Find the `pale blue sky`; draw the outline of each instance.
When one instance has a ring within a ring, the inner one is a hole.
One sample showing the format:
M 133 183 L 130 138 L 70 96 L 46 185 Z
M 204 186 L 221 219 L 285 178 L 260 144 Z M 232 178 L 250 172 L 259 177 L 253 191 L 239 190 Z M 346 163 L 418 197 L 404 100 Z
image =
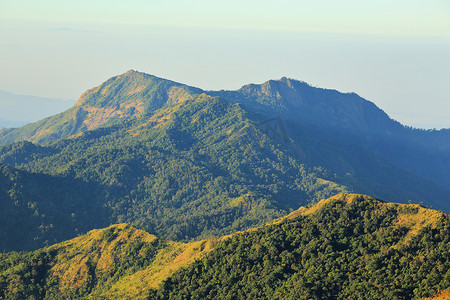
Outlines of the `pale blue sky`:
M 422 0 L 373 1 L 357 0 L 331 0 L 225 1 L 203 0 L 193 1 L 171 0 L 159 1 L 75 0 L 0 0 L 0 90 L 45 97 L 76 98 L 85 90 L 97 85 L 108 78 L 132 68 L 137 70 L 207 89 L 236 89 L 247 83 L 257 83 L 286 76 L 306 81 L 313 85 L 347 92 L 353 91 L 374 102 L 391 116 L 405 124 L 428 128 L 450 127 L 450 1 Z

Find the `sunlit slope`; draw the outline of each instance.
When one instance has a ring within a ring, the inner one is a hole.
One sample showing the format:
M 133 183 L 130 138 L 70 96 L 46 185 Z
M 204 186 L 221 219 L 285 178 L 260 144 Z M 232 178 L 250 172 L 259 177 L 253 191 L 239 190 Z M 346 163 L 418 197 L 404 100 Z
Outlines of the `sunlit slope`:
M 148 289 L 156 287 L 176 270 L 193 262 L 211 249 L 211 241 L 200 241 L 187 244 L 160 240 L 152 235 L 126 224 L 119 224 L 104 229 L 91 231 L 80 237 L 33 252 L 25 253 L 13 253 L 0 255 L 0 299 L 21 299 L 33 296 L 37 299 L 65 299 L 82 297 L 92 299 L 106 298 L 110 299 L 127 298 L 145 299 L 148 293 Z
M 165 299 L 187 299 L 191 298 L 206 299 L 231 298 L 238 299 L 412 299 L 431 296 L 450 287 L 450 269 L 449 218 L 448 214 L 414 205 L 385 203 L 368 196 L 352 194 L 344 194 L 322 201 L 313 207 L 301 209 L 285 218 L 265 227 L 235 235 L 217 244 L 214 250 L 198 261 L 172 275 L 158 290 L 153 291 L 152 298 Z
M 100 85 L 83 93 L 80 98 L 73 107 L 64 112 L 20 128 L 0 130 L 0 145 L 24 140 L 39 143 L 47 142 L 66 137 L 88 130 L 111 124 L 117 123 L 145 115 L 165 106 L 189 99 L 200 93 L 201 90 L 171 81 L 131 70 L 123 74 L 112 78 Z
M 121 224 L 93 231 L 71 240 L 32 252 L 0 254 L 0 298 L 19 299 L 33 296 L 38 299 L 84 298 L 93 299 L 115 299 L 119 298 L 156 299 L 200 298 L 205 299 L 230 297 L 240 299 L 258 298 L 263 299 L 409 299 L 433 296 L 450 287 L 449 214 L 415 205 L 386 203 L 368 196 L 353 194 L 340 194 L 309 207 L 304 207 L 267 225 L 217 239 L 185 243 L 165 241 L 127 224 Z

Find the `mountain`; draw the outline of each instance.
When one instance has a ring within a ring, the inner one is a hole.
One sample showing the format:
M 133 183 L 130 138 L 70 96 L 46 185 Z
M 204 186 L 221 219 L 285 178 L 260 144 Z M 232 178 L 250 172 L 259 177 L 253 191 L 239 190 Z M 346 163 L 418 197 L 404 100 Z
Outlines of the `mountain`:
M 103 126 L 113 124 L 124 120 L 149 114 L 162 107 L 192 98 L 201 92 L 201 90 L 131 70 L 126 73 L 112 78 L 95 88 L 86 91 L 70 109 L 56 115 L 28 125 L 15 129 L 0 130 L 0 145 L 14 142 L 20 140 L 25 140 L 39 143 L 51 141 Z
M 10 214 L 16 207 L 8 204 L 4 222 L 22 230 L 4 231 L 6 250 L 31 250 L 72 237 L 91 229 L 118 223 L 129 223 L 165 239 L 187 241 L 228 234 L 268 222 L 297 208 L 343 192 L 365 193 L 389 201 L 421 203 L 449 211 L 449 193 L 445 183 L 445 131 L 421 132 L 402 126 L 388 117 L 372 103 L 355 95 L 314 88 L 301 82 L 284 79 L 235 91 L 208 92 L 135 71 L 114 77 L 83 95 L 74 107 L 60 114 L 20 128 L 1 132 L 0 163 L 26 175 L 30 182 L 40 175 L 49 177 L 32 185 L 48 192 L 58 183 L 58 190 L 44 199 L 31 195 L 23 199 L 33 196 L 38 207 L 48 207 L 40 201 L 50 201 L 58 208 L 45 213 L 40 224 L 18 214 Z M 411 144 L 400 136 L 409 134 L 428 137 L 429 147 L 411 151 L 416 155 L 421 153 L 422 163 L 441 176 L 438 182 L 417 167 L 405 168 L 394 159 L 403 152 L 394 152 L 389 132 L 394 132 L 405 149 Z M 15 203 L 8 191 L 20 189 L 20 184 L 5 189 L 2 202 Z M 22 233 L 32 234 L 37 238 L 27 242 L 17 242 Z M 306 117 L 315 113 L 322 114 L 323 125 L 317 117 Z M 52 228 L 47 235 L 41 233 L 41 227 Z M 435 168 L 438 158 L 442 158 L 440 168 Z M 73 188 L 78 196 L 70 199 Z M 437 152 L 426 152 L 435 145 Z M 71 218 L 72 213 L 84 218 Z M 392 152 L 390 156 L 380 150 Z M 343 125 L 338 125 L 339 115 Z M 359 130 L 357 124 L 364 121 Z M 53 218 L 64 221 L 52 222 Z M 391 124 L 394 129 L 386 131 Z M 71 226 L 62 225 L 70 221 Z
M 330 90 L 321 88 L 313 87 L 304 82 L 283 77 L 279 80 L 270 80 L 262 84 L 249 84 L 236 91 L 227 91 L 211 92 L 215 95 L 229 99 L 236 102 L 241 102 L 252 106 L 264 111 L 277 112 L 306 124 L 309 123 L 329 129 L 338 127 L 349 131 L 378 132 L 386 130 L 388 128 L 395 131 L 403 128 L 403 126 L 389 118 L 385 113 L 374 104 L 362 98 L 354 93 L 341 93 L 335 90 Z
M 353 194 L 340 194 L 310 207 L 304 207 L 267 225 L 213 240 L 205 240 L 186 244 L 166 241 L 126 224 L 114 225 L 105 229 L 92 231 L 77 238 L 32 252 L 0 254 L 0 299 L 30 298 L 41 299 L 80 298 L 93 299 L 133 298 L 138 299 L 213 299 L 223 298 L 244 299 L 411 299 L 431 296 L 450 288 L 449 214 L 415 205 L 386 203 L 368 196 Z
M 46 145 L 37 145 L 27 142 L 6 145 L 1 150 L 0 159 L 3 163 L 31 173 L 43 173 L 49 176 L 65 178 L 69 184 L 72 179 L 86 185 L 91 189 L 78 189 L 80 194 L 93 203 L 98 203 L 109 216 L 95 215 L 99 211 L 86 208 L 86 201 L 74 200 L 78 210 L 90 213 L 91 217 L 106 223 L 129 222 L 167 239 L 183 240 L 229 233 L 271 220 L 312 199 L 329 196 L 346 190 L 344 186 L 322 179 L 322 170 L 310 170 L 293 156 L 278 150 L 276 140 L 249 140 L 249 134 L 262 135 L 240 106 L 220 99 L 201 95 L 194 99 L 157 112 L 151 116 L 136 120 L 90 131 Z M 27 219 L 11 219 L 11 224 L 19 222 L 28 223 Z M 18 245 L 9 245 L 19 251 Z M 36 229 L 29 228 L 30 233 Z M 11 231 L 4 234 L 15 234 Z
M 226 91 L 212 92 L 213 95 L 220 96 L 235 102 L 244 103 L 260 111 L 271 115 L 276 114 L 286 120 L 295 123 L 296 127 L 287 127 L 294 129 L 290 132 L 295 134 L 299 127 L 314 131 L 328 140 L 348 146 L 354 144 L 361 146 L 382 157 L 397 166 L 433 181 L 445 188 L 450 190 L 450 170 L 446 166 L 450 165 L 450 129 L 434 130 L 423 130 L 406 127 L 391 118 L 374 104 L 353 93 L 344 94 L 337 91 L 313 87 L 303 82 L 286 78 L 278 80 L 271 80 L 260 85 L 251 84 L 243 87 L 237 91 Z
M 4 91 L 0 91 L 0 128 L 4 128 L 19 127 L 29 123 L 35 122 L 42 119 L 69 109 L 74 103 L 75 101 L 38 97 L 27 95 L 18 95 L 10 93 Z
M 450 189 L 450 170 L 445 166 L 450 165 L 450 129 L 434 130 L 423 130 L 406 127 L 393 120 L 373 103 L 364 99 L 353 93 L 344 94 L 337 91 L 313 87 L 304 82 L 285 78 L 278 80 L 271 80 L 262 84 L 249 84 L 236 91 L 207 91 L 208 95 L 221 97 L 230 101 L 244 104 L 253 111 L 261 112 L 268 117 L 279 116 L 292 125 L 287 127 L 288 131 L 295 134 L 300 129 L 311 131 L 327 140 L 346 146 L 354 144 L 365 148 L 396 166 L 432 181 L 446 189 Z M 177 102 L 194 98 L 205 91 L 131 70 L 126 73 L 112 78 L 82 95 L 74 107 L 63 113 L 41 121 L 16 129 L 0 130 L 0 145 L 22 140 L 43 143 L 70 136 L 88 130 L 134 118 L 151 114 L 159 108 L 172 106 Z
M 303 208 L 278 222 L 260 229 L 235 235 L 219 244 L 203 259 L 177 272 L 165 281 L 159 291 L 154 293 L 157 298 L 166 299 L 195 298 L 202 299 L 230 298 L 261 299 L 406 299 L 428 296 L 449 287 L 449 219 L 447 214 L 423 208 L 417 205 L 402 205 L 380 202 L 368 196 L 343 194 L 324 201 L 309 209 Z

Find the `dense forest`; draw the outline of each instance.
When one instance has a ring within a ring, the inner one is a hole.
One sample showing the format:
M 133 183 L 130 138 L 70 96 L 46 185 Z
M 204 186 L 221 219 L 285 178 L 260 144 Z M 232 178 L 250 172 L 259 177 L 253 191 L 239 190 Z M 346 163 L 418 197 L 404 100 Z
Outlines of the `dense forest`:
M 83 236 L 50 247 L 27 253 L 12 252 L 7 254 L 0 254 L 0 299 L 76 299 L 90 296 L 95 299 L 107 297 L 109 299 L 126 298 L 125 295 L 139 296 L 148 289 L 157 287 L 161 280 L 172 273 L 171 268 L 179 268 L 193 262 L 200 255 L 209 249 L 209 242 L 185 244 L 161 240 L 154 236 L 126 224 L 119 224 L 100 230 L 94 230 Z
M 267 225 L 221 238 L 188 243 L 176 243 L 160 239 L 126 224 L 115 225 L 105 229 L 92 231 L 75 239 L 31 252 L 0 254 L 0 299 L 50 299 L 73 298 L 103 299 L 120 298 L 149 299 L 378 299 L 414 299 L 431 296 L 450 288 L 449 214 L 415 205 L 385 203 L 368 196 L 353 194 L 341 194 L 309 207 L 304 207 Z
M 34 249 L 55 243 L 88 231 L 93 228 L 104 227 L 108 225 L 105 221 L 108 214 L 99 202 L 95 202 L 96 189 L 91 185 L 79 180 L 42 174 L 31 173 L 0 164 L 0 225 L 2 229 L 0 233 L 0 252 L 10 251 L 16 249 L 24 250 Z
M 236 235 L 218 244 L 214 250 L 203 259 L 176 273 L 164 282 L 161 289 L 151 296 L 163 299 L 345 299 L 409 299 L 429 296 L 450 287 L 450 266 L 449 219 L 447 215 L 427 211 L 417 206 L 403 206 L 380 203 L 364 196 L 348 195 L 326 203 L 315 213 L 288 218 L 274 225 Z M 418 228 L 410 223 L 427 221 L 429 225 Z
M 188 241 L 227 234 L 259 225 L 288 213 L 302 205 L 310 204 L 341 192 L 355 192 L 367 194 L 389 201 L 421 203 L 448 211 L 450 194 L 443 183 L 434 181 L 425 174 L 394 164 L 383 151 L 406 157 L 390 148 L 391 142 L 409 130 L 392 120 L 372 103 L 356 95 L 315 88 L 303 83 L 286 79 L 248 86 L 234 92 L 208 92 L 134 71 L 114 77 L 83 94 L 75 106 L 65 112 L 19 129 L 0 131 L 0 161 L 3 181 L 0 185 L 3 228 L 16 228 L 2 231 L 1 251 L 37 249 L 84 233 L 91 229 L 126 222 L 165 239 Z M 429 139 L 430 145 L 437 145 L 435 154 L 421 160 L 445 179 L 445 175 L 427 163 L 436 159 L 443 170 L 446 162 L 437 158 L 448 149 L 442 141 L 446 136 L 443 130 Z M 423 148 L 412 147 L 416 156 Z M 324 120 L 319 127 L 313 120 Z
M 0 151 L 0 162 L 31 173 L 45 174 L 50 177 L 61 178 L 61 189 L 70 188 L 71 180 L 90 187 L 76 189 L 86 201 L 62 201 L 67 197 L 56 192 L 51 198 L 61 206 L 70 205 L 75 215 L 86 211 L 94 221 L 109 224 L 128 222 L 167 239 L 182 240 L 224 234 L 243 229 L 271 220 L 313 199 L 320 199 L 347 190 L 343 186 L 321 179 L 326 176 L 324 170 L 307 167 L 294 157 L 277 149 L 278 141 L 266 137 L 244 116 L 245 112 L 240 107 L 221 100 L 207 97 L 194 100 L 177 109 L 175 113 L 164 112 L 136 121 L 132 124 L 122 124 L 88 131 L 77 137 L 61 140 L 45 145 L 36 145 L 29 142 L 22 142 L 4 146 Z M 23 220 L 9 219 L 6 214 L 5 222 L 16 223 Z M 261 139 L 249 139 L 249 135 L 260 134 Z M 75 218 L 74 223 L 85 221 Z M 24 230 L 36 230 L 25 226 Z M 96 206 L 90 210 L 86 205 Z M 54 185 L 49 181 L 49 190 Z M 167 118 L 164 124 L 158 122 Z M 52 223 L 55 228 L 59 223 Z
M 446 166 L 450 165 L 450 129 L 434 130 L 426 130 L 413 128 L 403 125 L 392 119 L 382 110 L 373 103 L 362 98 L 354 93 L 341 93 L 335 90 L 313 87 L 307 83 L 283 77 L 279 80 L 270 80 L 262 84 L 249 84 L 236 91 L 223 91 L 211 92 L 212 95 L 219 96 L 232 102 L 245 104 L 253 110 L 280 115 L 285 119 L 314 131 L 314 133 L 324 137 L 327 141 L 340 142 L 348 148 L 354 145 L 362 146 L 366 150 L 383 158 L 396 166 L 433 181 L 446 189 L 450 189 L 450 170 Z

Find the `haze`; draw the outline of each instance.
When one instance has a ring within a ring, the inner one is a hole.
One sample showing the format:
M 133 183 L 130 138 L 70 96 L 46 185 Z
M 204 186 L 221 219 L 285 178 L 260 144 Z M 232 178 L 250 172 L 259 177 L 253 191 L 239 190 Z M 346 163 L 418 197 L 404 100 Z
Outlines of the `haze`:
M 76 99 L 86 90 L 117 74 L 133 69 L 206 89 L 234 89 L 251 82 L 258 83 L 285 76 L 305 81 L 315 86 L 338 89 L 343 92 L 355 92 L 378 105 L 392 117 L 406 125 L 423 128 L 450 128 L 450 2 L 446 1 L 287 1 L 205 1 L 110 1 L 60 1 L 0 0 L 0 89 L 13 93 L 55 98 Z

